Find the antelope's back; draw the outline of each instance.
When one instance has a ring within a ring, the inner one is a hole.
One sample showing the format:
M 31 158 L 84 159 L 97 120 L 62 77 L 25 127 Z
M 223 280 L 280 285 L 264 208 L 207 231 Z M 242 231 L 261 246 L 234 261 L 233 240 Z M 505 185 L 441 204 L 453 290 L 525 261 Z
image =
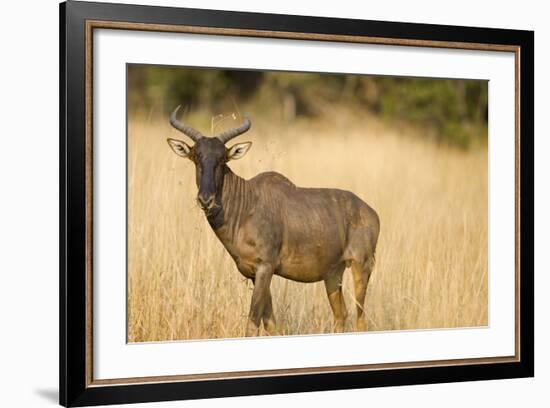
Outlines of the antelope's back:
M 308 280 L 314 280 L 315 275 L 342 261 L 351 233 L 359 228 L 368 228 L 377 217 L 375 211 L 353 193 L 344 190 L 323 188 L 303 188 L 297 187 L 285 177 L 278 173 L 269 172 L 261 174 L 250 180 L 258 193 L 257 206 L 261 208 L 261 216 L 273 226 L 279 232 L 280 257 L 285 269 L 300 268 L 311 269 Z

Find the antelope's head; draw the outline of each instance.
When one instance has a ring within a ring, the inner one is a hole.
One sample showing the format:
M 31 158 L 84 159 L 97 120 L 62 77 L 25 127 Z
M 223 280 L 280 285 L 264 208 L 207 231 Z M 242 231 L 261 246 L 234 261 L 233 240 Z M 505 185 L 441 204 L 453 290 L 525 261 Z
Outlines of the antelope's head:
M 208 214 L 221 207 L 221 196 L 225 166 L 228 161 L 242 158 L 250 148 L 251 142 L 238 143 L 228 148 L 224 145 L 230 140 L 248 131 L 252 124 L 246 116 L 243 124 L 239 127 L 228 130 L 214 137 L 207 137 L 186 124 L 177 120 L 177 113 L 180 107 L 179 105 L 170 116 L 170 124 L 187 136 L 194 142 L 193 147 L 181 140 L 168 138 L 167 142 L 175 153 L 180 156 L 189 159 L 195 164 L 196 172 L 196 181 L 198 189 L 197 201 L 200 207 Z

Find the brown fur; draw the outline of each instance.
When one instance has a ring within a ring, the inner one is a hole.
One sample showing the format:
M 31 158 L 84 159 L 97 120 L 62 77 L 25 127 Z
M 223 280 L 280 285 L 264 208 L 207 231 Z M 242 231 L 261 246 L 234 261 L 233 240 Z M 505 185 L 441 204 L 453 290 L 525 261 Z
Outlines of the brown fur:
M 217 236 L 234 260 L 239 271 L 254 282 L 254 288 L 246 332 L 248 336 L 258 335 L 261 320 L 267 332 L 273 334 L 277 333 L 270 290 L 271 276 L 276 275 L 295 281 L 304 282 L 324 281 L 335 320 L 335 329 L 338 333 L 344 330 L 347 313 L 341 289 L 343 271 L 351 265 L 354 283 L 357 312 L 357 329 L 363 332 L 367 328 L 364 311 L 366 290 L 375 260 L 375 251 L 379 233 L 379 218 L 375 211 L 353 193 L 339 189 L 305 188 L 297 187 L 283 175 L 273 172 L 262 173 L 249 180 L 245 180 L 233 173 L 226 163 L 233 158 L 244 156 L 250 144 L 240 144 L 227 149 L 218 138 L 200 138 L 192 148 L 181 141 L 169 139 L 170 144 L 176 153 L 193 161 L 197 169 L 198 202 L 205 212 L 208 221 Z

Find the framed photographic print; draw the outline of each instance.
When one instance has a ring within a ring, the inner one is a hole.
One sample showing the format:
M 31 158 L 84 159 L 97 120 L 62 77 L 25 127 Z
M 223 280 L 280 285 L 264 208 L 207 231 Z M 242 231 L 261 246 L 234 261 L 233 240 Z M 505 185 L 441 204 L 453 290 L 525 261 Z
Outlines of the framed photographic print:
M 521 377 L 534 376 L 533 295 L 533 151 L 534 33 L 523 31 L 67 1 L 60 6 L 60 150 L 61 217 L 60 260 L 60 404 L 78 406 Z

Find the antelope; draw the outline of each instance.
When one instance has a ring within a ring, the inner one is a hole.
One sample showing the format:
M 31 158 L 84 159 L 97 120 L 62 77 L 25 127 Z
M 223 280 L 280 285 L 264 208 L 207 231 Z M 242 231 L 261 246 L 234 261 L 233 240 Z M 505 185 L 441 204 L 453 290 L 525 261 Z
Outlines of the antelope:
M 177 155 L 191 160 L 195 164 L 198 193 L 196 199 L 214 233 L 233 259 L 240 273 L 252 281 L 254 286 L 246 328 L 246 336 L 257 336 L 262 322 L 267 334 L 277 334 L 277 329 L 270 288 L 273 275 L 299 282 L 309 283 L 323 281 L 334 318 L 333 328 L 335 332 L 344 332 L 347 315 L 342 289 L 343 270 L 351 266 L 357 311 L 356 330 L 367 331 L 364 307 L 367 287 L 375 262 L 375 251 L 380 229 L 379 217 L 375 211 L 352 192 L 330 188 L 302 188 L 295 185 L 283 175 L 275 172 L 264 172 L 248 180 L 241 178 L 230 169 L 227 162 L 243 158 L 251 146 L 251 142 L 237 143 L 230 147 L 225 146 L 227 142 L 249 130 L 252 122 L 246 116 L 242 125 L 209 138 L 177 119 L 179 105 L 170 116 L 170 124 L 195 142 L 192 147 L 182 140 L 168 138 L 167 142 Z

